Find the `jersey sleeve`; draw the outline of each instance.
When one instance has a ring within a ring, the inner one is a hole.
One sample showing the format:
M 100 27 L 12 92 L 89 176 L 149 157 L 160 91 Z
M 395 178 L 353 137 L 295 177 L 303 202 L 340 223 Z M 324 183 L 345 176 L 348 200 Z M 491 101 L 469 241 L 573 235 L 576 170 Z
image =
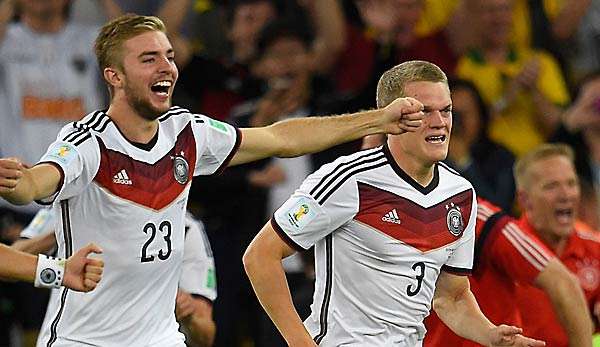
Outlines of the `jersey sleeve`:
M 57 199 L 60 200 L 67 199 L 77 195 L 92 181 L 99 167 L 100 161 L 100 154 L 97 139 L 91 134 L 90 130 L 77 128 L 71 123 L 63 128 L 59 134 L 56 141 L 50 145 L 46 153 L 45 153 L 37 164 L 47 163 L 51 164 L 58 168 L 61 173 L 61 181 L 57 192 L 53 195 L 38 201 L 43 204 L 49 204 Z
M 358 211 L 358 193 L 354 179 L 350 178 L 333 187 L 328 184 L 334 164 L 326 164 L 320 169 L 307 177 L 300 187 L 280 208 L 276 210 L 271 221 L 272 226 L 283 240 L 293 248 L 299 251 L 306 250 L 353 218 Z
M 209 175 L 221 172 L 225 168 L 236 152 L 241 142 L 241 134 L 240 130 L 226 123 L 218 121 L 202 115 L 194 114 L 192 122 L 194 134 L 197 146 L 197 157 L 195 171 L 195 175 Z
M 55 225 L 55 215 L 54 210 L 48 208 L 44 208 L 39 210 L 32 220 L 21 232 L 20 237 L 29 239 L 52 232 L 54 231 Z
M 184 252 L 181 276 L 179 282 L 179 287 L 185 291 L 192 294 L 201 296 L 211 301 L 215 300 L 217 296 L 215 268 L 211 247 L 203 227 L 202 223 L 194 219 L 189 214 L 186 218 L 186 232 L 184 244 Z
M 463 275 L 467 275 L 471 273 L 473 266 L 475 239 L 475 232 L 477 212 L 477 203 L 474 189 L 471 189 L 472 193 L 472 197 L 471 210 L 469 215 L 469 219 L 462 236 L 455 247 L 446 263 L 442 268 L 442 270 L 455 274 Z
M 485 253 L 490 252 L 488 258 L 491 263 L 498 269 L 514 280 L 526 284 L 533 284 L 534 280 L 539 274 L 555 256 L 552 251 L 545 246 L 536 236 L 526 232 L 519 228 L 518 225 L 512 222 L 503 224 L 502 229 L 498 230 L 496 235 L 492 235 L 493 244 L 485 245 Z

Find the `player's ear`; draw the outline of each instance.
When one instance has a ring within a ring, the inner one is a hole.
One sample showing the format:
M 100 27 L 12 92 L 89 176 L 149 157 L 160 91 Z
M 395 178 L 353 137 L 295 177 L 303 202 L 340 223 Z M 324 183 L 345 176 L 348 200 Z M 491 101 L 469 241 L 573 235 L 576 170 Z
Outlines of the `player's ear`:
M 123 83 L 122 77 L 120 71 L 111 67 L 106 67 L 103 71 L 103 75 L 105 80 L 112 86 L 116 88 L 118 88 L 122 87 Z
M 527 208 L 529 204 L 529 196 L 527 192 L 523 189 L 517 189 L 516 193 L 518 205 L 522 210 Z

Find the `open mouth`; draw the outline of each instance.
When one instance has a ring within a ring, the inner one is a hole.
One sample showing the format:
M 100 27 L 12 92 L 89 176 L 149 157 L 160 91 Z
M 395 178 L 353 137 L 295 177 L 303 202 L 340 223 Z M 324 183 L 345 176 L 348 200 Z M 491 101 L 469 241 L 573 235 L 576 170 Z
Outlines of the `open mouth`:
M 153 84 L 151 87 L 152 92 L 153 92 L 160 96 L 168 96 L 172 83 L 171 81 L 163 80 L 164 81 L 159 81 Z
M 560 209 L 556 209 L 554 213 L 556 218 L 559 223 L 569 223 L 573 220 L 574 214 L 574 212 L 572 208 L 564 208 Z
M 446 139 L 446 135 L 434 135 L 430 136 L 428 136 L 424 139 L 429 143 L 438 144 L 444 143 Z

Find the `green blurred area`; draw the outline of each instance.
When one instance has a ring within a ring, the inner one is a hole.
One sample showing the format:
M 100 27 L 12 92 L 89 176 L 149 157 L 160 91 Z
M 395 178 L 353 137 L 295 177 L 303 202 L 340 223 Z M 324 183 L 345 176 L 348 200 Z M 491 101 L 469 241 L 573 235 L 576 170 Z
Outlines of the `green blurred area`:
M 600 334 L 596 334 L 595 336 L 594 334 L 593 343 L 593 347 L 600 347 Z

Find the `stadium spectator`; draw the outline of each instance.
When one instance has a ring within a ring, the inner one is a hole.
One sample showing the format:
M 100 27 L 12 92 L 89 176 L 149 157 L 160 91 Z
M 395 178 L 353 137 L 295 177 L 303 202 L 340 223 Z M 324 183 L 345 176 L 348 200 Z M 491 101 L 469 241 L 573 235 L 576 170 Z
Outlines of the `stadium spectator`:
M 281 2 L 270 0 L 245 0 L 232 2 L 227 8 L 228 38 L 231 44 L 231 53 L 215 59 L 202 54 L 196 54 L 189 57 L 189 62 L 182 71 L 181 91 L 188 97 L 186 102 L 194 110 L 215 116 L 220 119 L 226 119 L 231 114 L 233 107 L 260 96 L 260 86 L 253 78 L 250 67 L 256 58 L 257 42 L 264 26 L 274 19 L 283 17 L 291 23 L 309 20 L 315 34 L 307 57 L 312 71 L 324 73 L 331 69 L 344 44 L 343 15 L 337 0 L 303 1 L 301 6 L 294 1 Z
M 574 39 L 576 49 L 572 49 L 574 45 L 568 46 L 572 48 L 567 52 L 571 53 L 567 57 L 570 61 L 571 80 L 579 81 L 582 77 L 590 74 L 596 71 L 600 71 L 600 44 L 599 40 L 600 36 L 600 2 L 592 0 L 590 5 L 582 19 Z
M 523 324 L 519 307 L 514 299 L 519 286 L 535 286 L 547 294 L 564 330 L 568 333 L 569 346 L 592 347 L 592 324 L 583 292 L 576 279 L 553 253 L 534 235 L 521 230 L 516 224 L 517 220 L 503 212 L 500 208 L 482 199 L 478 199 L 478 206 L 476 226 L 475 256 L 473 270 L 473 276 L 469 277 L 470 287 L 483 313 L 493 322 L 503 322 L 518 326 Z M 455 347 L 478 346 L 474 343 L 461 338 L 455 334 L 441 322 L 433 311 L 425 320 L 427 331 L 424 347 L 451 346 Z
M 332 74 L 337 89 L 350 100 L 349 109 L 358 109 L 374 106 L 372 97 L 376 89 L 378 78 L 382 73 L 400 62 L 417 59 L 430 61 L 440 66 L 444 71 L 453 72 L 458 58 L 457 54 L 450 45 L 445 31 L 441 29 L 418 37 L 417 24 L 423 15 L 424 0 L 357 0 L 351 2 L 358 14 L 358 18 L 354 19 L 348 14 L 346 29 L 347 42 L 342 53 L 340 54 Z
M 515 189 L 512 168 L 514 161 L 514 156 L 504 147 L 491 140 L 487 134 L 487 130 L 490 119 L 488 110 L 480 95 L 474 85 L 468 81 L 456 79 L 449 82 L 453 101 L 452 115 L 455 126 L 446 162 L 472 183 L 478 196 L 491 201 L 507 211 L 512 210 Z
M 589 309 L 594 315 L 594 321 L 598 325 L 598 312 L 597 308 L 600 291 L 600 240 L 596 234 L 577 229 L 575 222 L 580 193 L 578 178 L 574 167 L 572 150 L 564 145 L 541 145 L 516 162 L 515 173 L 519 201 L 524 213 L 517 225 L 526 232 L 535 234 L 563 263 L 577 277 L 586 297 Z M 543 339 L 551 346 L 561 347 L 570 345 L 567 335 L 547 295 L 537 288 L 529 286 L 518 287 L 516 300 L 521 310 L 524 331 L 532 336 Z
M 457 71 L 459 77 L 472 81 L 477 87 L 487 105 L 493 109 L 489 130 L 490 138 L 500 144 L 504 145 L 518 157 L 536 146 L 546 141 L 559 124 L 560 108 L 568 103 L 569 99 L 564 79 L 555 60 L 545 52 L 515 45 L 510 39 L 510 30 L 512 26 L 513 0 L 483 0 L 478 2 L 470 15 L 477 24 L 477 29 L 480 36 L 478 46 L 474 47 L 459 60 Z
M 31 164 L 36 162 L 54 140 L 55 136 L 67 122 L 80 119 L 87 113 L 99 107 L 102 103 L 98 72 L 95 68 L 95 58 L 90 49 L 99 27 L 73 23 L 68 16 L 70 3 L 66 0 L 38 1 L 9 1 L 1 2 L 0 11 L 0 66 L 3 72 L 1 76 L 0 102 L 4 110 L 1 117 L 3 125 L 0 129 L 0 147 L 3 153 L 10 153 L 21 158 L 26 163 Z M 11 23 L 12 15 L 17 15 L 19 20 Z M 33 207 L 27 211 L 33 215 L 37 209 Z M 18 210 L 13 206 L 10 210 Z
M 473 260 L 476 204 L 474 191 L 470 183 L 443 164 L 437 164 L 446 157 L 452 123 L 450 94 L 445 74 L 435 65 L 421 61 L 409 61 L 395 67 L 383 74 L 377 89 L 377 107 L 384 107 L 401 95 L 416 97 L 422 101 L 426 115 L 418 132 L 397 136 L 389 136 L 385 146 L 340 158 L 311 175 L 263 228 L 252 242 L 244 256 L 244 265 L 259 300 L 289 345 L 319 346 L 360 345 L 378 345 L 421 346 L 425 331 L 422 320 L 430 311 L 432 299 L 434 309 L 452 329 L 463 336 L 489 346 L 544 346 L 543 342 L 521 337 L 519 328 L 504 325 L 496 326 L 484 317 L 470 291 L 467 278 L 459 275 L 470 272 Z M 311 316 L 303 324 L 292 304 L 281 261 L 296 250 L 301 251 L 315 245 L 316 287 Z
M 0 159 L 0 196 L 14 204 L 25 204 L 35 200 L 54 204 L 61 212 L 61 230 L 57 234 L 60 255 L 71 255 L 73 248 L 88 240 L 96 240 L 103 246 L 107 271 L 102 285 L 90 294 L 82 295 L 64 290 L 61 294 L 61 306 L 51 327 L 49 345 L 69 340 L 102 345 L 182 345 L 183 341 L 174 318 L 177 277 L 181 264 L 183 244 L 183 218 L 192 176 L 213 174 L 228 164 L 236 165 L 272 156 L 290 157 L 316 151 L 373 133 L 401 133 L 417 130 L 423 116 L 420 105 L 411 98 L 398 99 L 382 110 L 366 111 L 344 116 L 295 119 L 260 128 L 238 129 L 202 115 L 190 114 L 187 110 L 171 106 L 171 95 L 178 76 L 173 49 L 166 35 L 163 23 L 156 17 L 125 15 L 105 24 L 96 40 L 95 49 L 100 67 L 111 94 L 111 101 L 107 111 L 97 111 L 64 127 L 37 166 L 26 168 L 16 159 Z
M 575 150 L 576 161 L 575 162 L 577 171 L 583 180 L 592 184 L 598 193 L 600 190 L 600 71 L 589 75 L 581 81 L 580 85 L 576 94 L 576 99 L 561 115 L 561 125 L 551 139 L 554 142 L 563 142 L 572 146 Z

